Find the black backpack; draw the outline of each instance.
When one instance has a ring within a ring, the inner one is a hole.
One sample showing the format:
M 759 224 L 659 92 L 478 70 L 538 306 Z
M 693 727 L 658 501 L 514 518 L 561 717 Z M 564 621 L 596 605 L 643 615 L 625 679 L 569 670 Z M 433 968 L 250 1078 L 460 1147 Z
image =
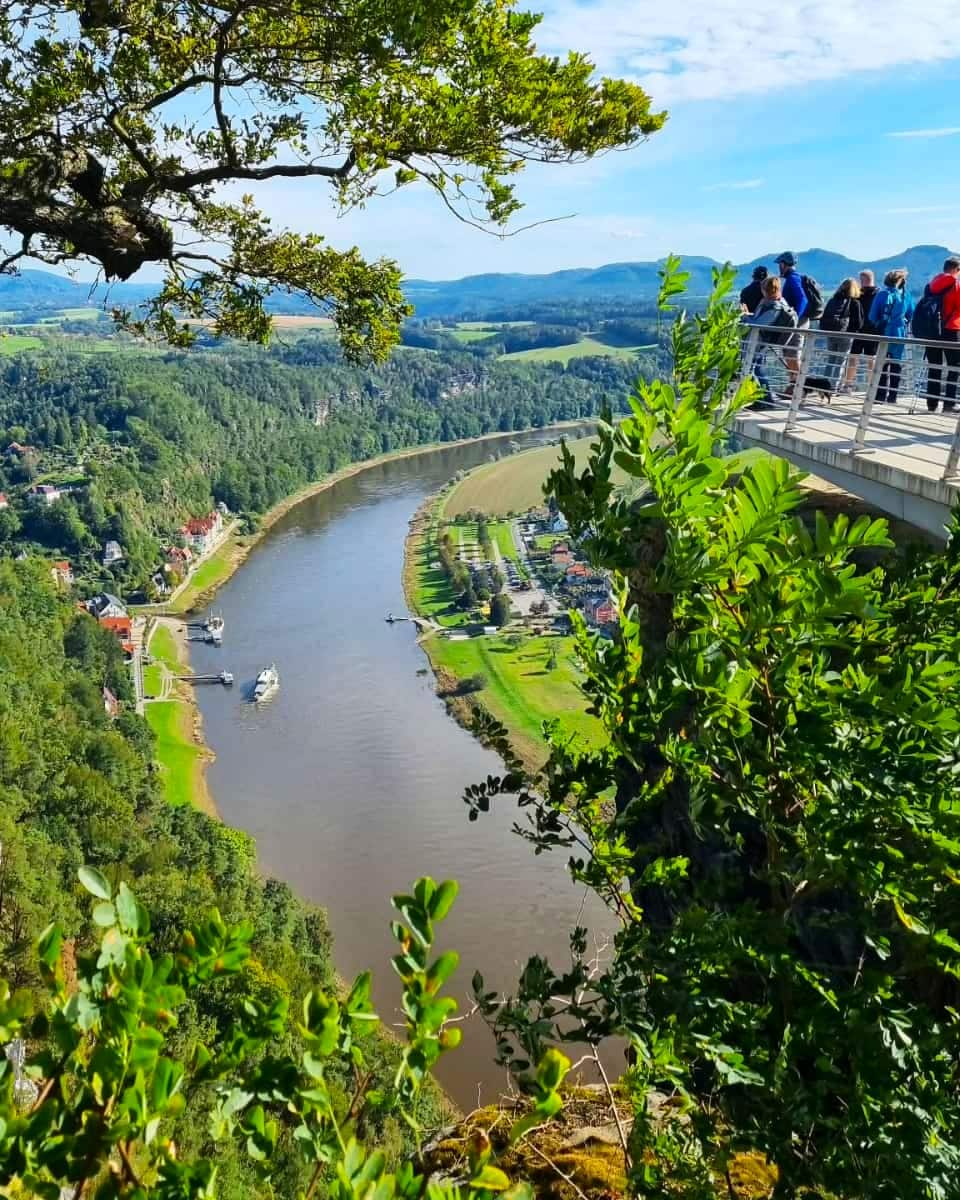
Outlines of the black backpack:
M 834 332 L 845 332 L 849 329 L 851 303 L 849 297 L 841 297 L 834 295 L 827 303 L 820 321 L 820 330 Z
M 922 297 L 916 306 L 911 321 L 912 337 L 923 340 L 941 340 L 943 336 L 943 303 L 949 288 L 937 293 L 933 293 L 928 283 Z
M 823 294 L 819 284 L 813 277 L 806 275 L 801 275 L 801 282 L 807 301 L 807 309 L 803 318 L 811 321 L 819 319 L 823 315 L 825 307 Z

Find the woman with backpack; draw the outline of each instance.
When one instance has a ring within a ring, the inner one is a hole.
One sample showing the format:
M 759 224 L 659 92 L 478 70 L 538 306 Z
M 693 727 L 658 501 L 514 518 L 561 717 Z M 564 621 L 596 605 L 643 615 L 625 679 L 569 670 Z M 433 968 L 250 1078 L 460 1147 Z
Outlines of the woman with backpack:
M 869 315 L 870 324 L 876 332 L 888 337 L 905 338 L 914 309 L 914 301 L 906 289 L 907 271 L 903 267 L 887 272 L 884 278 L 884 285 L 874 299 Z M 888 344 L 887 355 L 876 397 L 878 403 L 896 403 L 901 379 L 904 344 Z
M 846 278 L 826 304 L 820 323 L 820 331 L 855 334 L 862 328 L 863 318 L 860 300 L 860 286 L 856 279 Z M 851 347 L 851 340 L 846 338 L 828 337 L 826 361 L 824 375 L 831 380 L 836 391 Z

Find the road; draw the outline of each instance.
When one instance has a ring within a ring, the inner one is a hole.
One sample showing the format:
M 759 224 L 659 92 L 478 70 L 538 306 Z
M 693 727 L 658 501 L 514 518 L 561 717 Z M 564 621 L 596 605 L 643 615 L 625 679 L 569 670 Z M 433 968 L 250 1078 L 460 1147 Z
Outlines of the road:
M 144 688 L 143 667 L 144 637 L 147 623 L 145 618 L 136 615 L 132 621 L 131 638 L 134 649 L 132 663 L 132 674 L 135 692 L 136 712 L 142 716 L 144 712 Z

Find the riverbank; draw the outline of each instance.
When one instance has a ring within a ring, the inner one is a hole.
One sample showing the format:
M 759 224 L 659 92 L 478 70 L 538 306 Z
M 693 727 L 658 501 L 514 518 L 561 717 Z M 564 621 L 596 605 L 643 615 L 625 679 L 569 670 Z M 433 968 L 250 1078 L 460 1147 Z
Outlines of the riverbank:
M 192 686 L 176 678 L 189 670 L 188 632 L 185 622 L 171 617 L 154 618 L 146 643 L 152 662 L 145 672 L 148 697 L 145 703 L 145 716 L 156 737 L 156 750 L 166 801 L 174 807 L 191 803 L 213 817 L 218 814 L 205 778 L 206 765 L 215 758 L 203 739 L 201 714 L 192 693 Z
M 468 729 L 478 706 L 484 707 L 507 728 L 512 748 L 531 771 L 541 767 L 548 751 L 542 732 L 544 721 L 557 720 L 565 731 L 589 745 L 601 742 L 601 724 L 586 711 L 587 703 L 580 689 L 581 672 L 574 656 L 573 638 L 555 633 L 537 634 L 508 630 L 500 635 L 482 635 L 454 641 L 433 632 L 419 638 L 436 679 L 438 692 L 454 720 Z M 405 545 L 403 575 L 404 592 L 410 611 L 443 623 L 445 611 L 454 607 L 454 594 L 442 569 L 438 565 L 434 542 L 446 513 L 450 492 L 446 489 L 427 498 L 412 518 Z M 469 690 L 472 684 L 483 680 L 479 690 Z
M 379 466 L 429 452 L 512 438 L 522 431 L 491 433 L 475 438 L 407 447 L 349 465 L 300 489 L 275 505 L 264 515 L 256 532 L 249 534 L 233 534 L 202 564 L 174 604 L 165 606 L 154 619 L 160 628 L 167 626 L 177 641 L 176 662 L 183 671 L 191 668 L 184 616 L 209 604 L 218 589 L 229 580 L 273 525 L 299 504 L 363 472 Z M 166 771 L 165 788 L 171 803 L 192 802 L 207 812 L 216 815 L 216 806 L 205 779 L 205 767 L 213 758 L 213 754 L 203 741 L 200 712 L 189 685 L 178 684 L 176 696 L 169 710 L 161 709 L 150 716 L 150 708 L 168 703 L 166 698 L 146 704 L 146 713 L 158 739 L 158 754 L 163 753 L 162 765 Z M 582 429 L 589 421 L 578 419 L 544 427 L 544 432 Z

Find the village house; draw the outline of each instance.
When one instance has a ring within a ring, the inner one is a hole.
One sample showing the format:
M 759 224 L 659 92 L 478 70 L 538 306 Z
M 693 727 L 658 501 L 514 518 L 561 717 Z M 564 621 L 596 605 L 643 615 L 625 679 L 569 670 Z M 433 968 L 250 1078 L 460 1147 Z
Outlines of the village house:
M 43 504 L 48 506 L 53 504 L 59 500 L 63 495 L 63 491 L 55 485 L 49 484 L 40 484 L 33 487 L 27 492 L 27 499 L 29 503 Z
M 104 686 L 102 690 L 105 711 L 112 720 L 119 715 L 120 709 L 120 702 L 110 689 Z
M 66 560 L 60 560 L 52 563 L 51 570 L 51 574 L 54 581 L 59 586 L 69 587 L 73 585 L 74 581 L 74 574 L 70 562 Z
M 87 611 L 99 620 L 103 618 L 127 618 L 127 609 L 121 600 L 111 593 L 103 592 L 91 598 L 86 604 Z
M 605 592 L 591 594 L 584 598 L 582 608 L 585 618 L 589 624 L 596 626 L 602 626 L 616 623 L 617 613 Z
M 548 523 L 548 530 L 552 533 L 565 533 L 568 529 L 568 522 L 562 514 L 558 513 L 551 517 Z
M 195 556 L 189 546 L 182 547 L 174 546 L 164 550 L 164 560 L 166 565 L 184 576 Z
M 104 546 L 102 561 L 103 567 L 108 567 L 124 559 L 124 553 L 119 543 L 114 540 L 108 540 Z
M 575 562 L 567 567 L 565 574 L 565 583 L 569 586 L 584 586 L 590 578 L 591 573 L 589 568 L 585 564 Z
M 106 629 L 116 637 L 128 658 L 134 654 L 134 646 L 132 640 L 132 622 L 129 616 L 122 617 L 99 617 L 98 621 L 102 628 Z
M 14 441 L 5 448 L 4 455 L 9 458 L 21 458 L 27 455 L 35 452 L 34 448 Z
M 9 508 L 9 502 L 8 498 L 6 494 L 0 491 L 0 510 Z
M 223 529 L 223 517 L 221 512 L 215 510 L 203 517 L 192 518 L 183 525 L 179 531 L 195 553 L 202 555 L 209 551 Z

